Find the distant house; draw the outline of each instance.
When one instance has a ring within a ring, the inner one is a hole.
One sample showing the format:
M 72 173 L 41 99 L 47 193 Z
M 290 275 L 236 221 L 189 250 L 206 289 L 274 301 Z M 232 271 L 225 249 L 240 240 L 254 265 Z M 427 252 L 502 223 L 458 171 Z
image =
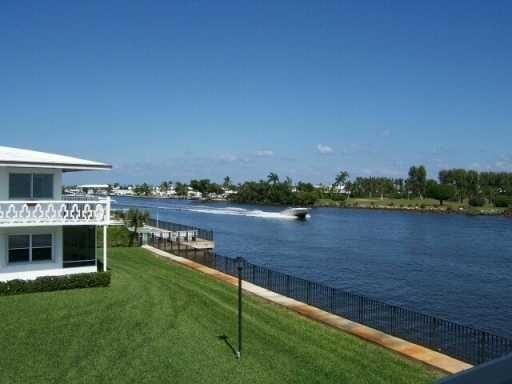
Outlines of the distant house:
M 62 182 L 63 174 L 69 172 L 93 170 L 107 170 L 112 168 L 107 164 L 54 154 L 0 146 L 0 282 L 15 279 L 34 279 L 41 276 L 53 276 L 97 271 L 96 242 L 96 228 L 103 228 L 103 250 L 104 268 L 106 268 L 106 229 L 110 222 L 110 198 L 62 196 Z
M 107 195 L 110 187 L 108 184 L 86 184 L 82 185 L 78 185 L 77 188 L 78 189 L 83 193 L 89 194 L 90 195 L 99 194 L 103 195 Z
M 119 187 L 121 186 L 115 186 L 117 187 L 113 187 L 111 194 L 113 195 L 122 196 L 133 196 L 136 194 L 135 193 L 132 186 L 129 186 L 125 188 Z

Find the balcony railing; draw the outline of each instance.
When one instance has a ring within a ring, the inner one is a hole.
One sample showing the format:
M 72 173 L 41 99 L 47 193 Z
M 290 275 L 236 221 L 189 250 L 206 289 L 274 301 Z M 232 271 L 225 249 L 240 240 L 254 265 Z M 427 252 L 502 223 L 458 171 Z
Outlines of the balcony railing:
M 102 198 L 74 199 L 66 195 L 63 200 L 27 201 L 0 201 L 0 227 L 13 227 L 32 226 L 55 225 L 107 225 L 110 221 L 110 198 Z

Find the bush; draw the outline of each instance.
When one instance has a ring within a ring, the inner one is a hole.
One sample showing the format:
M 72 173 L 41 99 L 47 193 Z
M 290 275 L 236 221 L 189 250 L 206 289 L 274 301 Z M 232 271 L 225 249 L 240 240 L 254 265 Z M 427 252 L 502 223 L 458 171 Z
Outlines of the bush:
M 485 205 L 486 201 L 484 197 L 479 195 L 475 196 L 474 196 L 469 199 L 469 205 L 472 207 L 481 207 Z
M 111 277 L 111 273 L 107 271 L 108 272 L 101 272 L 85 273 L 61 276 L 50 276 L 40 277 L 34 280 L 13 280 L 5 282 L 0 282 L 0 296 L 12 295 L 24 293 L 45 292 L 81 288 L 105 287 L 110 285 Z
M 132 234 L 124 225 L 119 225 L 117 226 L 109 226 L 107 233 L 107 244 L 109 248 L 116 247 L 128 247 L 133 245 L 131 240 Z M 103 230 L 100 228 L 98 228 L 97 235 L 97 247 L 99 248 L 103 247 Z
M 497 195 L 495 201 L 495 206 L 498 207 L 503 208 L 512 207 L 512 196 L 502 195 Z

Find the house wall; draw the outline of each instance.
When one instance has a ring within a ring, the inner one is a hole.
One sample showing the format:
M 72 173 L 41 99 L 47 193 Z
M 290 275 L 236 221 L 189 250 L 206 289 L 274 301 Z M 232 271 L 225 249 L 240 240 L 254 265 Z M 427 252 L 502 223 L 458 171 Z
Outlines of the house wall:
M 5 281 L 13 279 L 22 279 L 27 280 L 34 279 L 41 276 L 55 276 L 75 273 L 96 272 L 96 266 L 92 266 L 63 269 L 63 230 L 61 226 L 48 226 L 46 227 L 3 228 L 0 228 L 0 281 Z M 53 249 L 51 262 L 44 262 L 22 263 L 8 264 L 8 236 L 16 234 L 52 234 L 52 247 Z
M 56 200 L 60 200 L 62 195 L 62 170 L 58 169 L 29 168 L 20 167 L 0 167 L 0 201 L 5 200 L 9 200 L 9 173 L 31 173 L 48 174 L 50 173 L 54 175 L 53 179 L 54 199 Z

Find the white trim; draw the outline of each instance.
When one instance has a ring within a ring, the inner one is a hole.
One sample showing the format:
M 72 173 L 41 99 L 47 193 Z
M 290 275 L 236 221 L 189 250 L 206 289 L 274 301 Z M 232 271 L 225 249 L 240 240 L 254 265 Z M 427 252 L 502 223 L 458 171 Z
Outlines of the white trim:
M 0 281 L 7 281 L 16 279 L 27 280 L 33 280 L 39 277 L 50 276 L 60 276 L 76 274 L 81 273 L 89 273 L 97 271 L 97 266 L 74 267 L 70 268 L 51 268 L 55 264 L 47 264 L 49 268 L 45 269 L 31 270 L 10 272 L 8 271 L 2 272 L 0 269 Z

